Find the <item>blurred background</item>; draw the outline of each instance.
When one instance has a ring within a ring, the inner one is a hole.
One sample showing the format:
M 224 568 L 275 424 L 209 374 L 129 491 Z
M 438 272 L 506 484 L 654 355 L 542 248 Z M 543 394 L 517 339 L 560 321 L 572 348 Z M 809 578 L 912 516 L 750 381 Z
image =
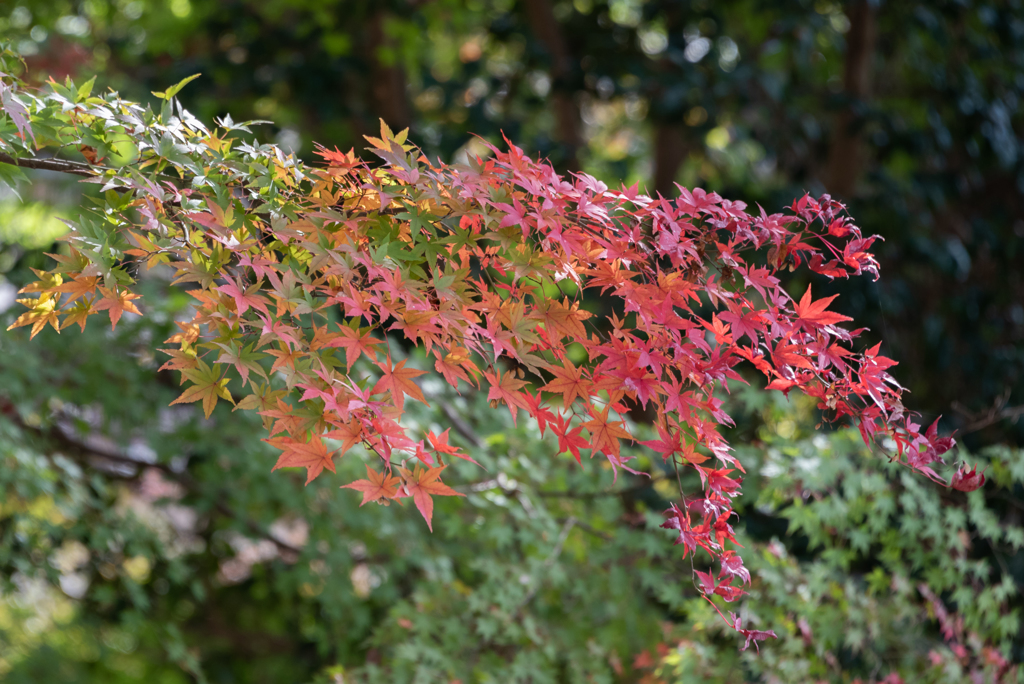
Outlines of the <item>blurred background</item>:
M 188 297 L 149 283 L 147 316 L 109 332 L 0 336 L 0 677 L 12 681 L 693 681 L 1010 681 L 1024 652 L 1021 624 L 1024 392 L 1024 3 L 980 0 L 715 0 L 15 0 L 0 6 L 0 34 L 26 59 L 28 81 L 98 76 L 96 85 L 138 100 L 198 72 L 180 98 L 200 118 L 268 119 L 257 134 L 310 160 L 314 142 L 359 151 L 381 117 L 443 162 L 458 160 L 506 137 L 557 166 L 674 197 L 678 182 L 777 211 L 805 191 L 839 197 L 867 234 L 880 234 L 881 281 L 815 282 L 815 292 L 842 295 L 834 307 L 869 329 L 860 339 L 899 361 L 895 375 L 911 392 L 907 405 L 957 435 L 964 457 L 987 464 L 990 483 L 970 496 L 944 490 L 890 467 L 846 432 L 818 433 L 814 406 L 749 390 L 731 397 L 747 478 L 741 506 L 745 560 L 755 576 L 751 596 L 733 609 L 781 638 L 743 654 L 690 584 L 690 569 L 658 528 L 668 492 L 655 481 L 617 481 L 597 466 L 579 472 L 530 426 L 514 427 L 475 396 L 449 397 L 439 383 L 428 394 L 458 411 L 465 428 L 458 437 L 489 471 L 459 470 L 466 502 L 438 502 L 437 531 L 428 537 L 410 510 L 363 508 L 322 478 L 308 488 L 280 472 L 272 477 L 258 419 L 219 409 L 209 423 L 187 408 L 168 409 L 177 380 L 159 372 L 161 346 Z M 0 321 L 13 320 L 15 292 L 48 257 L 68 215 L 88 200 L 79 183 L 41 173 L 28 185 L 0 195 Z M 414 420 L 447 427 L 452 416 L 424 407 Z M 797 272 L 791 290 L 805 289 L 809 275 Z

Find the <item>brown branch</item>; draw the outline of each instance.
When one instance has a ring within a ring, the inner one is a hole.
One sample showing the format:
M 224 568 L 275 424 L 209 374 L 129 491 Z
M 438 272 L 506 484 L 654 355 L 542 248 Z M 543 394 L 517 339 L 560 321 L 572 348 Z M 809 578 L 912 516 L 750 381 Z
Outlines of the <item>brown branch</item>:
M 52 171 L 80 176 L 88 178 L 96 178 L 107 172 L 119 172 L 115 168 L 61 159 L 55 157 L 45 158 L 30 158 L 16 157 L 0 152 L 0 162 L 22 168 Z M 179 177 L 163 173 L 155 173 L 155 177 L 169 180 L 175 183 L 180 183 L 184 180 Z M 178 205 L 176 201 L 168 201 L 167 204 Z
M 42 159 L 38 158 L 20 158 L 0 152 L 0 163 L 3 163 L 23 168 L 45 170 L 66 173 L 88 177 L 98 176 L 101 171 L 112 170 L 105 167 L 97 167 L 85 163 L 53 158 Z

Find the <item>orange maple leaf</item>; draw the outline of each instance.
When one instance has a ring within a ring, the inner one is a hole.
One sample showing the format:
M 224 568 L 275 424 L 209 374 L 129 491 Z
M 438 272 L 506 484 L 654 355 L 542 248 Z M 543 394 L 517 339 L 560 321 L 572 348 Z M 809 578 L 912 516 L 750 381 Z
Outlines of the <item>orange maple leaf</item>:
M 388 500 L 395 498 L 402 480 L 398 477 L 390 475 L 386 472 L 376 472 L 367 465 L 366 468 L 369 479 L 361 479 L 340 487 L 352 489 L 362 492 L 363 496 L 360 506 L 375 501 L 384 505 L 388 505 Z
M 424 404 L 427 403 L 418 385 L 411 380 L 426 372 L 405 367 L 406 360 L 402 360 L 396 365 L 392 365 L 392 360 L 389 355 L 385 363 L 378 363 L 384 374 L 374 387 L 372 394 L 377 394 L 386 391 L 390 391 L 394 405 L 400 409 L 404 406 L 404 398 L 406 394 Z
M 71 325 L 78 324 L 83 332 L 88 318 L 94 311 L 89 301 L 84 299 L 79 301 L 72 307 L 61 312 L 65 314 L 65 319 L 61 323 L 61 329 L 65 328 Z
M 489 401 L 501 401 L 508 405 L 513 421 L 515 425 L 517 411 L 517 407 L 528 411 L 528 405 L 526 399 L 519 390 L 527 384 L 525 381 L 517 379 L 511 371 L 502 375 L 499 370 L 495 376 L 487 372 L 483 373 L 491 385 L 487 397 Z
M 168 344 L 180 343 L 183 347 L 194 343 L 198 340 L 201 330 L 200 325 L 191 322 L 174 321 L 180 331 L 164 341 Z
M 340 453 L 344 454 L 354 445 L 363 439 L 363 425 L 357 420 L 353 420 L 347 423 L 334 423 L 337 429 L 327 432 L 325 436 L 342 442 Z
M 561 393 L 563 397 L 563 407 L 567 408 L 579 397 L 589 402 L 589 390 L 592 384 L 589 380 L 582 377 L 582 367 L 577 367 L 569 360 L 565 358 L 563 367 L 554 366 L 550 369 L 556 378 L 540 389 L 554 393 Z
M 624 429 L 624 421 L 609 421 L 609 406 L 600 413 L 596 413 L 596 409 L 592 408 L 590 412 L 593 419 L 581 425 L 591 433 L 591 442 L 590 446 L 594 452 L 601 451 L 607 454 L 613 454 L 617 456 L 620 452 L 619 439 L 632 439 L 632 435 Z
M 37 299 L 21 299 L 17 302 L 33 308 L 29 311 L 21 314 L 6 330 L 28 325 L 32 325 L 30 340 L 48 324 L 56 330 L 60 332 L 60 322 L 56 307 L 56 301 L 48 294 L 44 294 Z
M 418 466 L 412 471 L 402 468 L 398 468 L 404 480 L 404 488 L 413 499 L 418 509 L 432 532 L 432 524 L 433 502 L 431 496 L 465 496 L 442 483 L 439 478 L 446 466 L 424 469 Z
M 276 402 L 276 408 L 270 407 L 270 398 L 263 402 L 257 400 L 256 405 L 262 407 L 259 413 L 266 421 L 272 421 L 270 432 L 271 437 L 285 431 L 289 435 L 296 435 L 304 433 L 309 426 L 309 422 L 307 418 L 296 413 L 290 405 L 280 398 L 286 394 L 283 390 L 272 399 Z
M 107 310 L 110 318 L 112 330 L 115 329 L 124 311 L 140 315 L 141 313 L 132 300 L 142 297 L 127 290 L 110 290 L 100 286 L 99 291 L 102 297 L 92 304 L 95 311 Z
M 467 349 L 454 345 L 446 355 L 441 349 L 435 349 L 435 369 L 442 374 L 451 386 L 458 388 L 459 380 L 461 379 L 472 385 L 476 385 L 475 380 L 471 378 L 467 371 L 475 376 L 479 374 L 479 370 L 473 362 Z
M 307 484 L 320 475 L 325 467 L 332 472 L 336 472 L 333 461 L 334 453 L 328 451 L 319 435 L 313 435 L 312 439 L 308 442 L 287 437 L 272 438 L 264 440 L 276 448 L 281 449 L 283 452 L 272 470 L 285 467 L 307 467 Z
M 408 339 L 417 344 L 422 340 L 428 352 L 436 338 L 443 331 L 434 323 L 438 313 L 431 308 L 423 311 L 407 309 L 399 320 L 394 323 L 389 329 L 397 329 L 402 331 Z
M 290 348 L 284 341 L 279 341 L 280 350 L 268 349 L 266 353 L 276 358 L 272 365 L 271 372 L 272 373 L 286 366 L 290 367 L 295 371 L 295 361 L 302 358 L 305 354 L 297 347 L 294 349 Z
M 69 304 L 82 297 L 90 293 L 94 292 L 99 281 L 99 277 L 90 277 L 78 276 L 71 281 L 62 284 L 49 291 L 70 294 L 70 297 L 66 300 L 65 304 Z
M 313 326 L 313 337 L 309 341 L 309 350 L 313 352 L 329 347 L 338 346 L 335 344 L 340 336 L 339 334 L 329 332 L 327 326 L 318 327 L 314 321 Z
M 159 351 L 173 357 L 161 366 L 157 371 L 172 370 L 191 369 L 196 367 L 197 357 L 194 352 L 182 350 L 164 349 L 160 349 Z
M 346 355 L 347 368 L 349 371 L 361 355 L 365 354 L 372 359 L 376 360 L 376 347 L 383 343 L 379 340 L 370 336 L 369 331 L 355 330 L 346 326 L 339 326 L 341 335 L 331 340 L 328 346 L 335 347 L 344 347 Z
M 570 302 L 567 298 L 563 303 L 556 300 L 549 300 L 540 304 L 532 316 L 539 319 L 546 329 L 551 332 L 557 332 L 558 338 L 567 336 L 572 339 L 586 338 L 586 332 L 583 322 L 591 317 L 592 313 L 580 308 L 579 302 Z

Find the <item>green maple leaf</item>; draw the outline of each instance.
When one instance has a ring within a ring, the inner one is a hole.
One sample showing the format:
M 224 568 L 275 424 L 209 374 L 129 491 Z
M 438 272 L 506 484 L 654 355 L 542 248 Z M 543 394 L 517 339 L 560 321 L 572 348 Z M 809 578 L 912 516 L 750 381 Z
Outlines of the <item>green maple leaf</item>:
M 266 379 L 265 371 L 258 361 L 268 355 L 264 353 L 253 350 L 254 342 L 244 347 L 236 341 L 229 341 L 228 343 L 218 342 L 213 343 L 224 351 L 215 363 L 233 365 L 243 379 L 243 386 L 248 383 L 249 372 L 251 371 Z
M 182 369 L 182 380 L 189 380 L 194 384 L 189 387 L 176 399 L 170 404 L 191 403 L 202 400 L 205 417 L 209 418 L 219 398 L 235 403 L 227 387 L 229 379 L 222 377 L 218 369 L 212 368 L 200 359 L 197 363 L 197 368 L 191 369 Z

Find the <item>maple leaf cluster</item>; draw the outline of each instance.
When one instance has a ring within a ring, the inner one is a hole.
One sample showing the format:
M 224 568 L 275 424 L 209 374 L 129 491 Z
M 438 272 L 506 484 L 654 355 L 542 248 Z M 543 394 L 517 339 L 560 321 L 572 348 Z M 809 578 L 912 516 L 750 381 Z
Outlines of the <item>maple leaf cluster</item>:
M 69 250 L 25 292 L 38 294 L 13 326 L 60 329 L 106 310 L 112 326 L 136 308 L 132 269 L 168 264 L 193 299 L 193 315 L 169 341 L 167 369 L 179 370 L 185 389 L 176 402 L 201 402 L 208 417 L 221 399 L 261 413 L 270 432 L 266 441 L 282 452 L 274 468 L 304 467 L 310 482 L 358 443 L 377 456 L 366 478 L 343 486 L 363 493 L 363 503 L 411 499 L 432 528 L 433 496 L 457 496 L 439 477 L 452 458 L 470 458 L 441 434 L 411 435 L 401 422 L 407 400 L 426 402 L 414 369 L 390 349 L 396 338 L 422 349 L 448 384 L 485 390 L 493 406 L 528 415 L 577 461 L 601 456 L 615 469 L 637 473 L 622 445 L 636 441 L 624 414 L 637 405 L 652 412 L 659 439 L 641 443 L 676 469 L 696 471 L 703 488 L 681 494 L 665 521 L 687 554 L 706 552 L 721 571 L 696 574 L 704 595 L 734 602 L 751 579 L 735 549 L 732 501 L 740 492 L 743 470 L 719 428 L 732 424 L 717 393 L 742 380 L 735 367 L 745 360 L 766 377 L 768 388 L 810 394 L 830 421 L 857 420 L 866 441 L 889 437 L 896 459 L 938 481 L 933 465 L 954 442 L 916 424 L 901 403 L 901 392 L 877 346 L 857 352 L 847 318 L 828 309 L 835 297 L 789 296 L 779 272 L 804 266 L 829 278 L 878 273 L 870 244 L 835 199 L 800 197 L 784 214 L 748 213 L 746 205 L 699 189 L 680 188 L 677 199 L 646 196 L 635 186 L 613 190 L 585 172 L 564 177 L 511 144 L 463 165 L 434 163 L 383 124 L 380 138 L 368 138 L 380 163 L 372 166 L 352 154 L 320 148 L 323 165 L 307 165 L 272 146 L 239 143 L 230 120 L 211 131 L 179 107 L 156 115 L 115 97 L 87 98 L 55 84 L 49 94 L 19 93 L 28 111 L 60 121 L 66 135 L 100 121 L 133 137 L 141 152 L 136 167 L 118 170 L 96 167 L 94 180 L 114 193 L 101 220 L 82 218 L 68 237 Z M 22 117 L 4 146 L 31 155 L 29 122 Z M 588 290 L 608 300 L 612 314 L 597 318 L 582 306 Z M 953 483 L 961 490 L 978 484 L 980 476 L 964 472 Z M 722 616 L 753 643 L 769 634 L 750 631 Z

